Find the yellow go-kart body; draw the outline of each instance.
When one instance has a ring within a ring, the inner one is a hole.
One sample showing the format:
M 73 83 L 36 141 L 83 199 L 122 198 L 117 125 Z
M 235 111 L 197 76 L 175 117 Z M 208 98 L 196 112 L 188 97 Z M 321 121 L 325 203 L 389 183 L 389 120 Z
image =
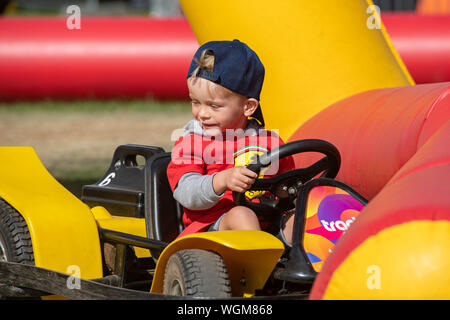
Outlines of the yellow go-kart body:
M 97 206 L 92 209 L 59 184 L 46 169 L 32 147 L 0 147 L 0 197 L 20 213 L 27 224 L 31 237 L 35 263 L 36 267 L 73 275 L 74 269 L 78 272 L 75 276 L 85 279 L 103 278 L 102 251 L 99 228 L 117 231 L 145 238 L 147 237 L 145 218 L 120 217 L 111 215 L 105 208 Z M 162 293 L 165 266 L 170 256 L 177 251 L 187 249 L 203 249 L 213 251 L 221 255 L 227 267 L 234 296 L 246 296 L 254 294 L 255 290 L 262 288 L 284 250 L 283 243 L 269 234 L 258 231 L 224 231 L 195 234 L 180 238 L 169 244 L 158 258 L 151 292 Z M 151 257 L 148 249 L 133 247 L 136 258 Z

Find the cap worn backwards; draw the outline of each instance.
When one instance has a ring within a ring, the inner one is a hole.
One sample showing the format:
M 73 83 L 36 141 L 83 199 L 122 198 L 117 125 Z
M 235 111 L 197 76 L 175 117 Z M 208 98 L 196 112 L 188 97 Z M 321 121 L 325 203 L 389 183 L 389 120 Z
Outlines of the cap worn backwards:
M 201 68 L 195 76 L 209 80 L 235 92 L 250 98 L 254 98 L 259 101 L 265 73 L 264 67 L 256 53 L 244 43 L 236 39 L 232 41 L 214 41 L 208 42 L 199 47 L 195 54 L 188 71 L 187 78 L 191 77 L 198 66 L 202 52 L 208 50 L 212 52 L 214 56 L 214 65 L 212 71 Z M 264 126 L 264 122 L 260 105 L 252 116 L 257 119 Z

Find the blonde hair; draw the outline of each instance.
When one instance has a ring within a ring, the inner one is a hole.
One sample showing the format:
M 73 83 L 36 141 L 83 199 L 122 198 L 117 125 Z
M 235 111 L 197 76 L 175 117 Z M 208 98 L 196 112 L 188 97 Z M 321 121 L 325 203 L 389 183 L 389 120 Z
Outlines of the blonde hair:
M 210 50 L 207 50 L 207 49 L 202 52 L 200 56 L 200 60 L 194 57 L 194 61 L 198 64 L 197 68 L 193 71 L 192 75 L 188 78 L 188 81 L 192 81 L 196 78 L 198 73 L 200 69 L 205 69 L 209 71 L 213 71 L 215 58 L 214 53 Z M 220 85 L 222 95 L 223 94 L 227 94 L 225 95 L 234 94 L 245 97 L 227 88 Z M 211 89 L 209 85 L 207 89 L 210 95 L 212 95 Z
M 193 72 L 191 77 L 196 77 L 200 69 L 207 69 L 208 71 L 212 71 L 214 66 L 214 60 L 215 58 L 213 52 L 210 50 L 204 50 L 201 54 L 200 58 L 200 62 L 197 58 L 194 58 L 194 61 L 198 64 L 197 68 Z

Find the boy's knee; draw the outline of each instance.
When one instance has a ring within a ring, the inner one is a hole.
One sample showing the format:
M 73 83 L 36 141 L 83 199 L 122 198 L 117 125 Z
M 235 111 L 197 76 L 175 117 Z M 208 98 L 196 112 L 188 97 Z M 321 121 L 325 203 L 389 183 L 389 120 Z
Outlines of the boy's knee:
M 246 207 L 242 206 L 237 206 L 233 208 L 228 212 L 228 213 L 234 217 L 242 219 L 246 219 L 244 218 L 250 219 L 257 218 L 256 214 L 250 209 Z
M 229 211 L 224 217 L 221 224 L 221 229 L 247 229 L 260 230 L 258 217 L 256 215 L 252 210 L 246 207 L 240 206 L 236 206 Z

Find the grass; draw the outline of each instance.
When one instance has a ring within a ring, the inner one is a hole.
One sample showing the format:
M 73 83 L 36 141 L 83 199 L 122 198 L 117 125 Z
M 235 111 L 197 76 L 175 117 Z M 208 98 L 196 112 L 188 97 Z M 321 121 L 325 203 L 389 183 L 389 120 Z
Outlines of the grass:
M 115 148 L 119 145 L 128 143 L 159 146 L 163 147 L 166 151 L 170 151 L 174 143 L 169 139 L 174 129 L 180 128 L 192 118 L 189 103 L 185 101 L 160 101 L 148 100 L 87 100 L 59 101 L 55 100 L 0 102 L 0 146 L 32 146 L 45 166 L 51 174 L 76 196 L 80 195 L 82 185 L 94 183 L 102 177 L 109 166 Z
M 52 112 L 56 113 L 71 112 L 104 113 L 119 111 L 146 112 L 183 112 L 187 110 L 188 106 L 187 101 L 170 101 L 148 100 L 78 100 L 64 101 L 47 99 L 49 100 L 0 102 L 0 113 L 6 112 L 11 113 L 38 112 Z

